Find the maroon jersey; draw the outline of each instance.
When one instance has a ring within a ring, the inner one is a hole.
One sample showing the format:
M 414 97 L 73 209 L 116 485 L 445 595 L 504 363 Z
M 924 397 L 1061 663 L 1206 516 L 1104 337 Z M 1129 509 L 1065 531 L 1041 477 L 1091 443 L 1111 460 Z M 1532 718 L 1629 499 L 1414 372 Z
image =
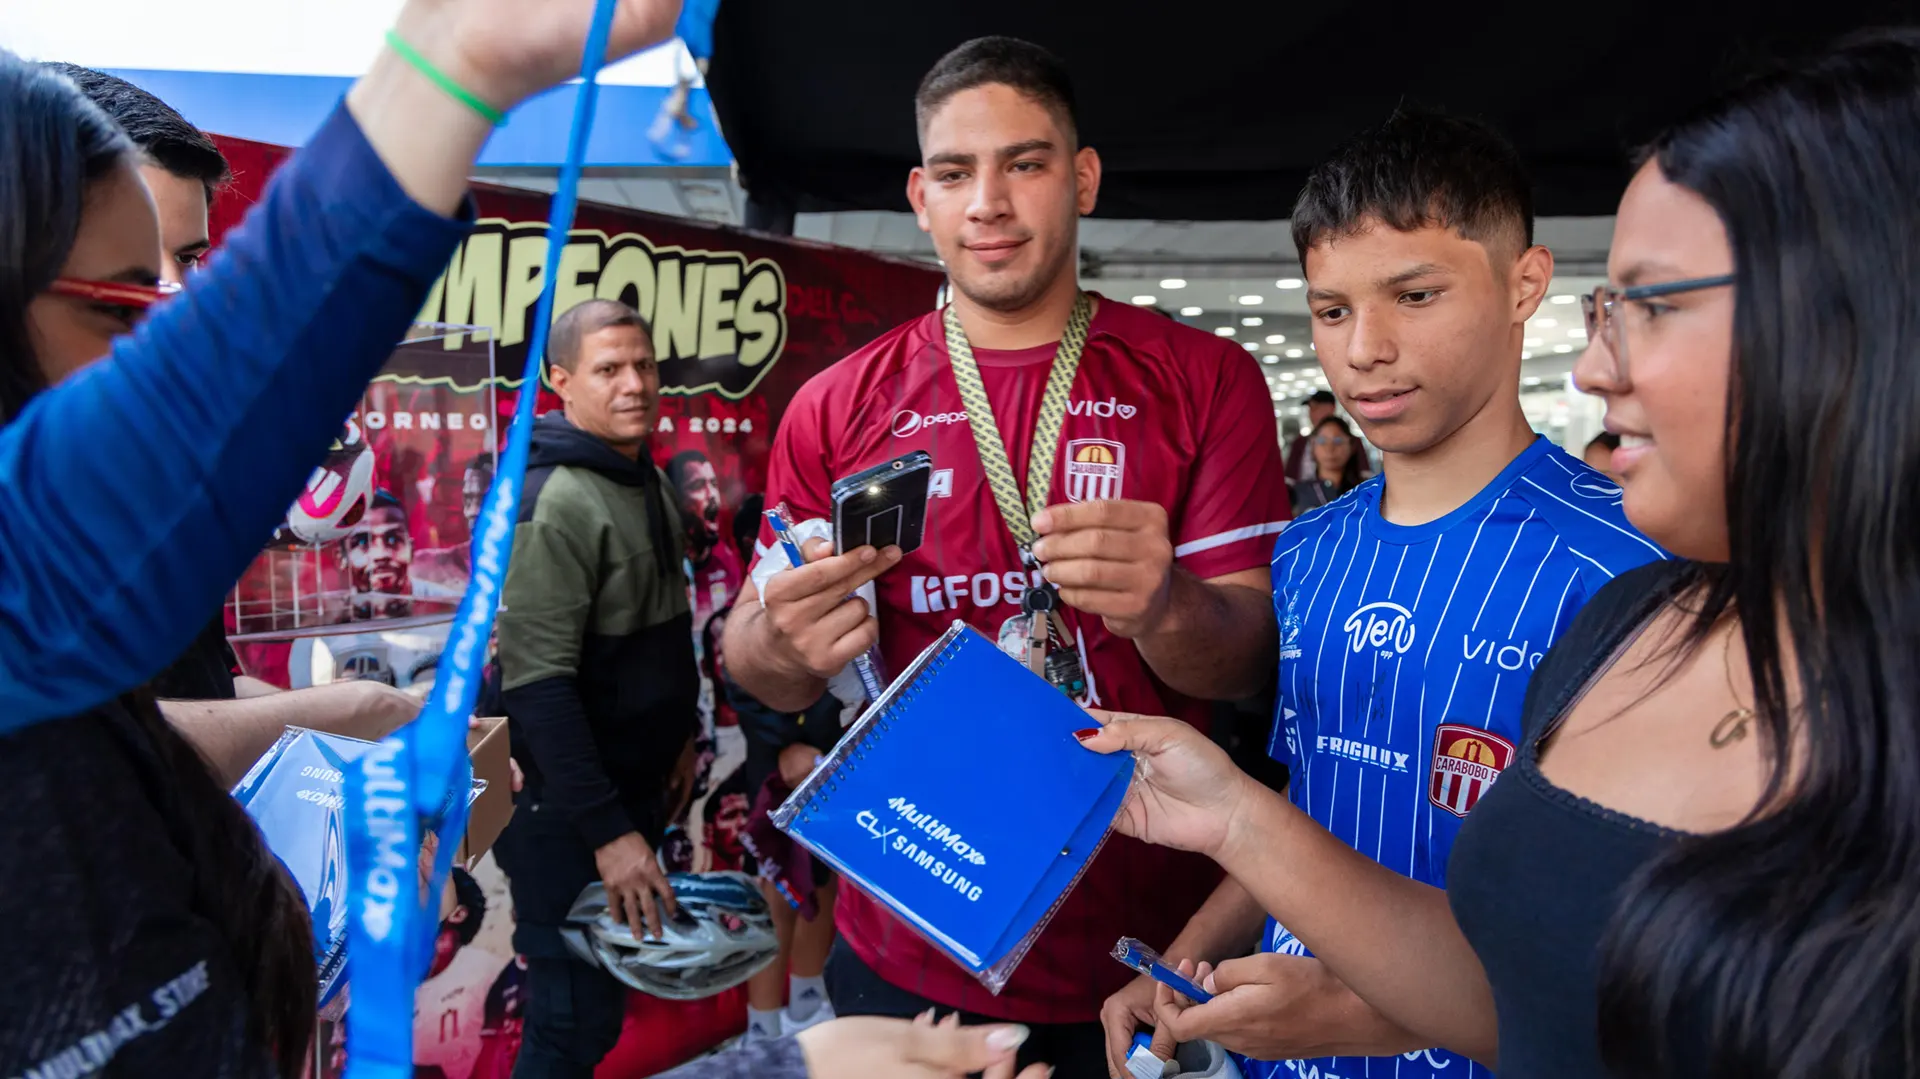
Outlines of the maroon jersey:
M 1291 515 L 1268 388 L 1251 356 L 1235 344 L 1129 305 L 1101 301 L 1071 394 L 1047 503 L 1118 499 L 1156 502 L 1167 509 L 1178 563 L 1203 579 L 1268 566 L 1275 535 Z M 889 670 L 898 672 L 957 618 L 991 637 L 1025 636 L 1013 619 L 1030 580 L 986 482 L 949 362 L 938 311 L 891 331 L 808 382 L 792 401 L 773 443 L 767 501 L 787 503 L 795 519 L 829 518 L 831 481 L 914 450 L 928 450 L 935 468 L 925 543 L 877 581 L 882 648 Z M 1108 954 L 1117 937 L 1130 934 L 1165 946 L 1218 883 L 1218 871 L 1208 860 L 1116 836 L 1108 844 L 998 998 L 868 897 L 848 889 L 837 906 L 838 929 L 862 959 L 891 983 L 946 1005 L 1030 1023 L 1095 1020 L 1102 1001 L 1132 976 Z M 1180 717 L 1204 727 L 1207 706 L 1171 691 L 1154 676 L 1132 643 L 1108 633 L 1101 620 L 1068 610 L 1089 683 L 1089 703 L 1111 709 Z M 1023 483 L 1040 401 L 1056 345 L 1016 351 L 975 350 L 983 381 L 1017 473 Z M 774 541 L 763 527 L 762 556 Z

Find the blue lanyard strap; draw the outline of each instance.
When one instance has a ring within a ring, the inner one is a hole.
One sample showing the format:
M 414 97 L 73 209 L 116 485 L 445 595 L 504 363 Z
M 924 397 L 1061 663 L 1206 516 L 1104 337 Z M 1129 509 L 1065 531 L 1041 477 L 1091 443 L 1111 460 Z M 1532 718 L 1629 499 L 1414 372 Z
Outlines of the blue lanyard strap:
M 350 994 L 347 1079 L 413 1079 L 412 1031 L 415 990 L 429 968 L 439 903 L 466 820 L 471 769 L 466 750 L 467 721 L 472 712 L 513 541 L 561 259 L 574 215 L 586 144 L 597 100 L 597 76 L 602 66 L 615 10 L 614 0 L 598 0 L 587 37 L 567 153 L 550 209 L 547 260 L 519 398 L 494 482 L 477 523 L 472 574 L 437 667 L 434 688 L 417 719 L 367 752 L 348 773 L 346 816 L 349 876 L 348 982 Z M 420 892 L 417 859 L 423 826 L 438 835 L 439 845 L 425 897 Z

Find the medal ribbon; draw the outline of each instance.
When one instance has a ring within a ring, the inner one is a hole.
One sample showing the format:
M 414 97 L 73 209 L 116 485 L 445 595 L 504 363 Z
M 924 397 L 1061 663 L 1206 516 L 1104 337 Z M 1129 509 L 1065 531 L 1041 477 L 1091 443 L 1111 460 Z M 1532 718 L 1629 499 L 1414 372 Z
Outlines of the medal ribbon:
M 1043 508 L 1053 479 L 1058 444 L 1068 406 L 1068 399 L 1088 337 L 1092 307 L 1090 297 L 1082 291 L 1077 297 L 1056 352 L 1042 398 L 1029 459 L 1025 507 L 1009 456 L 998 428 L 974 355 L 952 303 L 945 310 L 944 327 L 953 373 L 984 472 L 1003 521 L 1025 556 L 1037 538 L 1031 526 L 1031 517 Z
M 550 208 L 546 267 L 514 417 L 473 538 L 474 567 L 437 668 L 433 689 L 416 720 L 368 751 L 348 770 L 345 824 L 348 854 L 348 980 L 351 996 L 347 1043 L 349 1079 L 413 1079 L 412 1041 L 415 992 L 430 966 L 440 897 L 465 825 L 472 771 L 465 743 L 513 541 L 561 259 L 570 231 L 604 57 L 616 8 L 615 0 L 597 0 L 588 33 L 567 151 Z M 417 863 L 423 829 L 438 836 L 438 850 L 423 897 Z

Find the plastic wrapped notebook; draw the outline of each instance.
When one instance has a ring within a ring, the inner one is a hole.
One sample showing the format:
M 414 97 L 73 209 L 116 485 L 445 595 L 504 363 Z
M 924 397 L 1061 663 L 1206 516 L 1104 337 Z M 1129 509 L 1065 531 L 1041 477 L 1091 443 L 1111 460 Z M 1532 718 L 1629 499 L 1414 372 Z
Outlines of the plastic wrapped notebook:
M 1073 701 L 969 627 L 957 622 L 900 676 L 773 816 L 773 822 L 960 964 L 997 994 L 1104 843 L 1132 780 L 1134 762 L 1130 754 L 1099 755 L 1082 748 L 1073 734 L 1092 722 Z
M 319 982 L 318 1002 L 325 1015 L 344 987 L 347 930 L 345 834 L 343 820 L 345 768 L 376 743 L 289 726 L 275 745 L 255 763 L 231 793 L 257 823 L 270 850 L 281 860 L 300 887 L 312 917 Z M 470 801 L 486 788 L 485 780 L 471 779 Z

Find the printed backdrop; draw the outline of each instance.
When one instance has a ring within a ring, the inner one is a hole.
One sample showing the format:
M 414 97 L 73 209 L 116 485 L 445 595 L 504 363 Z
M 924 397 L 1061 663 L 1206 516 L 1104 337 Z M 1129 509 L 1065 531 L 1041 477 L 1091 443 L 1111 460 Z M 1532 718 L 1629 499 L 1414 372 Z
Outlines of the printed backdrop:
M 662 374 L 662 400 L 654 453 L 679 493 L 689 533 L 689 571 L 703 681 L 701 774 L 695 800 L 662 853 L 671 866 L 699 869 L 741 867 L 750 796 L 738 772 L 745 750 L 737 722 L 712 689 L 724 659 L 719 618 L 738 593 L 751 552 L 772 437 L 788 400 L 807 379 L 855 348 L 933 305 L 943 277 L 925 267 L 853 251 L 584 203 L 561 261 L 556 312 L 590 297 L 618 298 L 636 307 L 652 323 Z M 470 524 L 516 401 L 547 253 L 545 196 L 479 184 L 474 194 L 479 221 L 422 308 L 417 329 L 373 384 L 316 477 L 313 507 L 325 510 L 330 490 L 352 488 L 355 467 L 371 467 L 367 510 L 318 545 L 284 531 L 238 585 L 227 607 L 228 629 L 248 673 L 286 687 L 347 678 L 375 678 L 419 690 L 429 683 L 447 620 L 466 583 Z M 520 980 L 509 946 L 511 911 L 500 874 L 489 858 L 457 883 L 458 904 L 443 929 L 434 972 L 416 1003 L 417 1075 L 424 1079 L 490 1079 L 508 1074 L 518 1041 Z M 650 1075 L 743 1028 L 744 995 L 740 990 L 712 1001 L 677 1004 L 634 995 L 622 1043 L 599 1072 L 602 1079 Z M 237 177 L 213 208 L 215 239 L 237 224 L 287 150 L 244 140 L 219 139 Z M 330 1028 L 322 1036 L 321 1071 L 331 1076 L 342 1062 Z M 541 387 L 541 412 L 559 403 Z

